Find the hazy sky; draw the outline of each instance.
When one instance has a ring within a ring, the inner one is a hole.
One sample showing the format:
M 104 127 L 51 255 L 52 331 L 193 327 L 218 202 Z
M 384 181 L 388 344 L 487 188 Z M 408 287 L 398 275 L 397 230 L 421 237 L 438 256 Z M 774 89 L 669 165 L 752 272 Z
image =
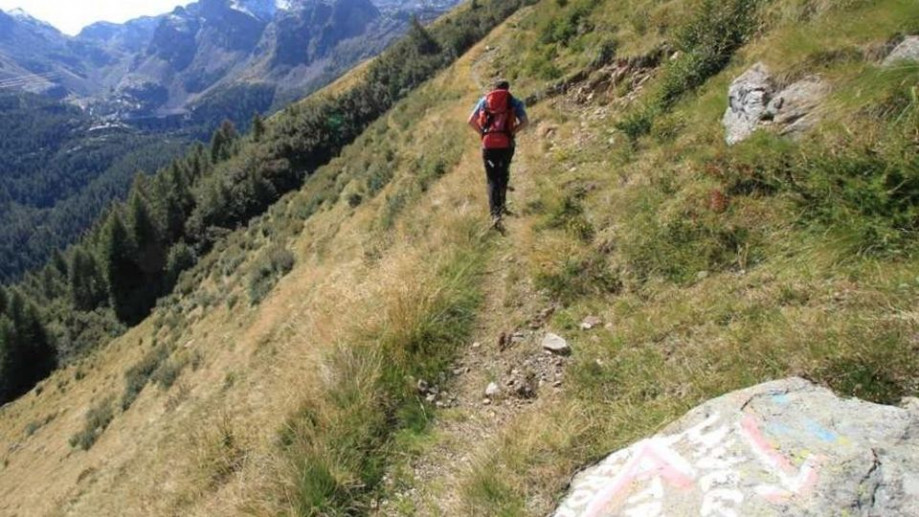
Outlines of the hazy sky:
M 193 0 L 0 0 L 0 9 L 7 11 L 20 7 L 36 18 L 49 23 L 65 33 L 73 35 L 77 33 L 85 26 L 97 21 L 121 22 L 144 15 L 154 15 L 169 12 L 177 5 L 186 5 Z

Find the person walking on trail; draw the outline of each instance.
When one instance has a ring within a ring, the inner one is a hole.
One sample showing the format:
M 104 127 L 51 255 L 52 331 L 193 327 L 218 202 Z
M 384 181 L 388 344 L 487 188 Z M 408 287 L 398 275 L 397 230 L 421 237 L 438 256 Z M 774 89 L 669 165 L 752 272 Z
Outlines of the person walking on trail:
M 476 105 L 468 120 L 469 126 L 479 134 L 482 140 L 483 158 L 487 177 L 490 211 L 493 226 L 501 231 L 502 216 L 506 213 L 506 196 L 509 180 L 509 168 L 515 152 L 515 137 L 528 123 L 524 103 L 512 96 L 509 91 L 509 82 L 502 80 L 496 83 L 493 91 L 481 98 Z

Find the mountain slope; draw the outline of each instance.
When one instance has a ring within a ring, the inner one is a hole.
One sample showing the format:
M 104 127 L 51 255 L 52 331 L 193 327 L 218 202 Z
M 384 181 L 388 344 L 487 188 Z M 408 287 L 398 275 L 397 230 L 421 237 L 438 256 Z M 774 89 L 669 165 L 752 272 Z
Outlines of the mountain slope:
M 0 92 L 0 116 L 5 120 L 0 132 L 0 229 L 0 284 L 7 285 L 20 278 L 26 272 L 44 264 L 55 251 L 61 251 L 80 237 L 114 200 L 123 199 L 136 175 L 143 171 L 154 171 L 185 151 L 188 138 L 183 136 L 150 134 L 122 125 L 101 125 L 77 108 L 33 94 Z
M 4 510 L 41 514 L 222 514 L 545 515 L 577 468 L 664 425 L 703 399 L 770 378 L 801 374 L 847 394 L 889 403 L 919 390 L 915 335 L 916 256 L 909 192 L 874 187 L 863 178 L 911 185 L 915 177 L 916 65 L 879 66 L 889 44 L 919 30 L 912 2 L 892 0 L 841 5 L 786 2 L 549 2 L 526 8 L 450 68 L 394 108 L 303 186 L 256 221 L 221 241 L 154 316 L 84 363 L 57 374 L 28 396 L 2 409 L 2 437 L 14 445 L 0 474 Z M 730 82 L 758 61 L 765 61 L 785 83 L 816 73 L 834 84 L 818 125 L 798 141 L 767 132 L 728 148 L 721 123 Z M 529 108 L 535 127 L 519 141 L 508 237 L 489 231 L 478 145 L 463 125 L 470 106 L 497 74 L 512 76 L 518 96 L 540 100 Z M 126 411 L 116 409 L 132 378 L 151 357 L 159 373 Z M 539 341 L 548 329 L 569 338 L 574 352 L 545 368 Z M 108 423 L 88 452 L 70 449 L 64 441 L 98 419 Z M 262 282 L 287 254 L 294 256 L 288 274 L 266 293 Z M 755 15 L 758 23 L 731 42 L 724 27 Z M 507 395 L 481 400 L 490 381 L 500 384 Z M 606 323 L 584 331 L 579 324 L 589 315 Z M 533 396 L 510 387 L 529 382 Z

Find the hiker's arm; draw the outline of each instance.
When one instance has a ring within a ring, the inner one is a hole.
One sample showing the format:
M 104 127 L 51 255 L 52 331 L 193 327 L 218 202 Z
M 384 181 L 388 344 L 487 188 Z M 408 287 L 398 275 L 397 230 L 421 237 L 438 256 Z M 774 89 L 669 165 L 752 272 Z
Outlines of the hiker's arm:
M 467 123 L 472 129 L 476 131 L 480 136 L 484 134 L 483 130 L 478 123 L 477 118 L 474 112 L 470 117 Z
M 525 117 L 522 119 L 518 119 L 518 123 L 515 128 L 514 133 L 515 135 L 519 133 L 526 127 L 529 125 L 529 120 Z
M 529 125 L 529 120 L 526 111 L 524 103 L 518 99 L 514 99 L 515 101 L 514 110 L 518 121 L 514 131 L 514 136 L 520 132 Z
M 482 109 L 483 100 L 478 102 L 468 118 L 467 123 L 478 135 L 483 136 L 485 132 L 478 122 L 480 110 Z

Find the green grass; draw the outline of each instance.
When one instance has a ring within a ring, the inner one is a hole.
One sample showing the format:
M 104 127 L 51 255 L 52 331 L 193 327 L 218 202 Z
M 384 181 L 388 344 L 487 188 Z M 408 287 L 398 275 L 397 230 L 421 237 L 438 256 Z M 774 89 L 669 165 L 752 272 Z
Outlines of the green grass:
M 280 244 L 273 244 L 264 250 L 254 264 L 249 276 L 248 285 L 248 292 L 251 305 L 257 305 L 270 293 L 280 279 L 292 270 L 295 262 L 295 256 Z
M 312 400 L 290 418 L 281 433 L 281 449 L 294 467 L 292 505 L 295 515 L 351 515 L 367 512 L 373 495 L 379 491 L 385 468 L 399 455 L 400 445 L 413 442 L 410 436 L 425 433 L 431 421 L 434 409 L 417 394 L 415 379 L 432 379 L 447 369 L 458 348 L 469 337 L 481 297 L 479 282 L 486 254 L 483 244 L 470 241 L 468 250 L 460 251 L 423 287 L 389 302 L 388 313 L 381 327 L 355 331 L 355 342 L 337 348 L 327 362 L 332 377 L 318 400 Z
M 85 415 L 85 423 L 83 429 L 70 437 L 69 443 L 71 447 L 77 447 L 85 451 L 90 449 L 105 430 L 114 417 L 113 402 L 113 398 L 107 398 L 100 401 L 89 409 Z

